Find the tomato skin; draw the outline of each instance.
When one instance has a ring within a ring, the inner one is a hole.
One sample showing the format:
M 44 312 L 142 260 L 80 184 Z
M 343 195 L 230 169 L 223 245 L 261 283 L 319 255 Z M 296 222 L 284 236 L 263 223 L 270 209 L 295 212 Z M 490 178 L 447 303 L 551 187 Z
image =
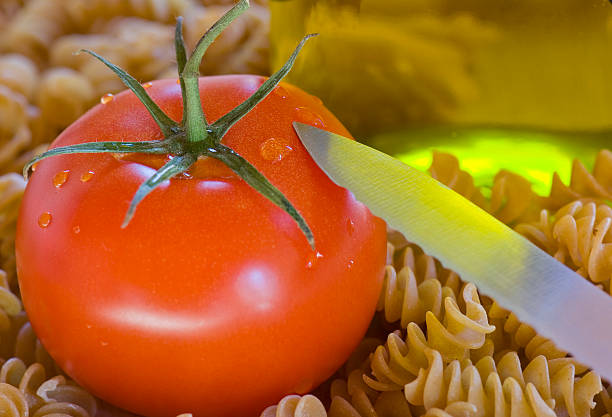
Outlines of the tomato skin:
M 386 250 L 385 225 L 347 191 L 333 184 L 308 156 L 290 122 L 303 121 L 349 137 L 349 133 L 317 99 L 288 84 L 272 93 L 228 132 L 223 141 L 252 163 L 287 196 L 313 229 L 319 255 L 312 251 L 299 228 L 288 215 L 243 182 L 209 161 L 199 162 L 197 177 L 171 179 L 142 200 L 128 228 L 119 228 L 137 187 L 154 172 L 153 168 L 108 154 L 55 156 L 39 163 L 28 184 L 19 216 L 16 245 L 18 274 L 23 300 L 35 332 L 54 359 L 73 378 L 96 395 L 116 405 L 142 415 L 166 417 L 189 411 L 196 416 L 254 416 L 289 392 L 305 393 L 330 376 L 343 362 L 362 337 L 372 317 L 382 283 Z M 53 142 L 52 147 L 99 140 L 141 140 L 162 139 L 160 130 L 132 92 L 122 92 L 109 103 L 96 106 L 66 130 Z M 256 76 L 216 76 L 199 80 L 203 106 L 209 122 L 218 118 L 254 92 L 264 79 Z M 175 80 L 160 80 L 147 90 L 164 111 L 177 121 L 182 117 L 181 91 Z M 261 146 L 272 137 L 289 149 L 281 160 L 273 162 Z M 67 181 L 56 188 L 53 176 L 69 169 Z M 51 214 L 51 222 L 44 228 L 38 223 L 42 212 Z

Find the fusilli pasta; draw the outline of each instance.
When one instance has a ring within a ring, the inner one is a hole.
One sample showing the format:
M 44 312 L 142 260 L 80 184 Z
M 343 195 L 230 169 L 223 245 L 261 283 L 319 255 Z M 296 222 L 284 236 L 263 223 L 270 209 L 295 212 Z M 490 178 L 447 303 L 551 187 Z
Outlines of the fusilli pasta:
M 518 225 L 516 229 L 554 257 L 572 268 L 595 284 L 601 285 L 606 291 L 610 291 L 612 276 L 612 233 L 611 229 L 612 217 L 612 208 L 606 204 L 578 200 L 564 206 L 554 213 L 545 210 L 541 212 L 540 220 L 536 222 Z
M 37 363 L 27 366 L 18 358 L 12 358 L 5 362 L 0 369 L 0 410 L 4 411 L 4 414 L 12 417 L 37 416 L 35 417 L 65 415 L 75 417 L 92 417 L 96 415 L 97 406 L 96 399 L 89 394 L 83 389 L 77 386 L 60 375 L 47 379 L 43 366 Z
M 185 37 L 193 44 L 208 26 L 198 26 L 211 23 L 228 8 L 226 2 L 215 5 L 208 1 L 204 7 L 194 0 L 4 0 L 0 6 L 0 19 L 3 29 L 0 33 L 0 147 L 0 173 L 20 170 L 25 162 L 46 149 L 47 144 L 103 95 L 123 90 L 123 84 L 109 69 L 86 54 L 73 55 L 81 49 L 91 49 L 103 55 L 141 80 L 146 81 L 161 78 L 176 77 L 175 58 L 173 46 L 173 26 L 176 16 L 186 16 Z M 263 6 L 256 4 L 246 13 L 246 17 L 231 25 L 231 33 L 224 34 L 210 47 L 211 58 L 206 60 L 202 66 L 203 73 L 212 74 L 233 72 L 268 73 L 268 10 Z
M 564 184 L 556 172 L 553 177 L 550 195 L 546 201 L 546 204 L 549 209 L 557 209 L 575 200 L 582 199 L 593 200 L 601 202 L 605 200 L 612 201 L 612 151 L 604 149 L 599 152 L 596 159 L 592 173 L 588 171 L 584 165 L 578 160 L 574 160 L 569 187 Z
M 595 405 L 593 399 L 603 388 L 599 376 L 592 371 L 581 377 L 576 377 L 575 365 L 570 358 L 549 360 L 542 356 L 535 357 L 524 369 L 516 352 L 509 352 L 496 362 L 491 356 L 485 356 L 475 364 L 468 360 L 455 360 L 445 364 L 439 351 L 427 348 L 423 352 L 426 362 L 425 368 L 420 368 L 418 374 L 391 391 L 369 393 L 359 388 L 350 389 L 350 377 L 348 384 L 337 383 L 332 389 L 332 400 L 328 413 L 324 412 L 323 404 L 313 398 L 294 396 L 285 397 L 278 406 L 268 408 L 261 416 L 307 416 L 293 405 L 302 402 L 312 402 L 317 416 L 350 417 L 394 417 L 418 415 L 443 416 L 547 416 L 566 415 L 578 417 L 588 416 Z

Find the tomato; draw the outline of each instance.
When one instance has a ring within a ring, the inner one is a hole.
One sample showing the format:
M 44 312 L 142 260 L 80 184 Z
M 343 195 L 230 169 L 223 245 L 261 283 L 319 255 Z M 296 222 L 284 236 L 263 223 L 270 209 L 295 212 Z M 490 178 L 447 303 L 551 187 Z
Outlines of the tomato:
M 120 227 L 134 192 L 160 165 L 154 156 L 121 158 L 111 154 L 78 154 L 57 156 L 40 161 L 28 184 L 19 216 L 16 245 L 18 274 L 25 308 L 42 343 L 67 374 L 99 397 L 125 409 L 148 416 L 171 416 L 188 411 L 197 416 L 254 416 L 287 393 L 306 393 L 331 375 L 341 365 L 364 334 L 373 315 L 382 284 L 386 246 L 384 221 L 372 215 L 350 192 L 334 184 L 311 159 L 292 128 L 292 121 L 302 121 L 349 137 L 349 133 L 319 100 L 294 87 L 283 83 L 228 131 L 222 142 L 242 155 L 272 182 L 300 212 L 314 233 L 317 248 L 314 252 L 293 219 L 214 159 L 200 159 L 188 174 L 168 180 L 141 202 L 127 228 Z M 162 139 L 161 131 L 135 95 L 128 90 L 93 108 L 54 140 L 52 147 L 104 140 L 128 141 Z M 200 78 L 201 101 L 208 121 L 214 121 L 251 95 L 263 83 L 263 77 L 238 75 Z M 147 92 L 173 120 L 182 118 L 181 90 L 174 79 L 153 82 Z

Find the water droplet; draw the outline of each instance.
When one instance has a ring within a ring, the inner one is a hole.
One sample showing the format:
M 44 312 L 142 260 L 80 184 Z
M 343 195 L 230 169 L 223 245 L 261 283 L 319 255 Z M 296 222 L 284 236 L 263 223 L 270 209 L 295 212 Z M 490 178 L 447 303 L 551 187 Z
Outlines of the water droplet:
M 268 161 L 277 162 L 281 160 L 290 153 L 293 149 L 286 140 L 277 138 L 269 138 L 260 145 L 260 153 L 263 158 Z
M 318 260 L 322 258 L 324 256 L 319 252 L 318 251 L 315 253 L 311 252 L 308 257 L 307 263 L 306 266 L 308 269 L 312 269 L 316 264 Z
M 320 115 L 305 107 L 297 107 L 296 109 L 298 117 L 298 121 L 307 124 L 320 128 L 326 127 Z
M 100 101 L 102 104 L 106 104 L 110 102 L 114 99 L 114 95 L 110 93 L 107 93 L 101 97 Z
M 352 235 L 355 230 L 355 226 L 354 222 L 350 219 L 348 219 L 347 222 L 347 231 L 349 235 Z
M 41 228 L 45 228 L 48 227 L 51 222 L 52 218 L 51 213 L 47 212 L 45 212 L 41 214 L 38 219 L 38 223 Z
M 96 174 L 92 171 L 88 171 L 88 172 L 83 173 L 80 178 L 81 182 L 87 182 L 92 179 L 94 174 Z
M 273 93 L 277 96 L 282 99 L 285 99 L 289 97 L 289 93 L 286 88 L 279 84 L 273 91 Z
M 86 324 L 86 328 L 89 329 L 93 328 L 92 327 L 92 325 L 90 324 Z
M 80 228 L 78 225 L 73 227 L 73 231 L 75 234 L 79 234 L 80 232 Z
M 147 89 L 151 87 L 152 86 L 152 82 L 147 82 L 143 84 L 142 83 L 143 88 Z
M 40 162 L 38 162 L 34 163 L 31 167 L 31 171 L 34 172 L 35 172 L 38 167 L 39 163 Z
M 65 184 L 68 178 L 70 170 L 65 170 L 59 172 L 54 176 L 52 181 L 54 186 L 59 189 L 61 187 Z
M 100 343 L 102 347 L 105 347 L 109 345 L 109 342 L 103 341 L 100 342 Z
M 354 264 L 354 260 L 352 259 L 351 258 L 348 262 L 347 268 L 350 269 L 352 268 Z

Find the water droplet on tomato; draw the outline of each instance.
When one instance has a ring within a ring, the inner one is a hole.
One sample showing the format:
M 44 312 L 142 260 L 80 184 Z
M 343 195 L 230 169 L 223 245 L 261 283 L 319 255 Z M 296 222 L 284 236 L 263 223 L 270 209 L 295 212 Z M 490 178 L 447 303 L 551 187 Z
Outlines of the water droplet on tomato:
M 286 88 L 279 84 L 273 91 L 273 93 L 277 96 L 282 99 L 285 99 L 289 97 L 289 93 Z
M 311 269 L 317 265 L 318 260 L 322 258 L 323 256 L 320 252 L 316 251 L 317 252 L 312 252 L 308 255 L 308 259 L 306 265 L 307 269 Z
M 290 153 L 293 149 L 288 143 L 285 139 L 275 138 L 269 138 L 260 145 L 260 153 L 263 158 L 268 161 L 277 162 L 281 160 Z
M 350 269 L 352 268 L 354 264 L 354 260 L 352 259 L 351 258 L 348 262 L 347 268 Z
M 92 171 L 88 171 L 88 172 L 83 173 L 80 178 L 81 182 L 87 182 L 92 179 L 94 174 L 96 174 Z
M 106 104 L 110 102 L 114 99 L 114 95 L 110 93 L 108 93 L 104 95 L 100 98 L 100 101 L 102 104 Z
M 151 87 L 152 86 L 152 82 L 147 82 L 143 84 L 142 83 L 143 88 L 147 89 Z
M 298 121 L 307 124 L 320 128 L 324 128 L 326 126 L 322 120 L 321 116 L 313 111 L 305 107 L 296 107 Z
M 34 172 L 35 172 L 39 164 L 39 162 L 34 163 L 31 167 L 31 171 Z
M 355 230 L 355 226 L 354 222 L 350 219 L 348 219 L 347 222 L 347 231 L 349 235 L 352 235 Z
M 80 228 L 78 225 L 73 227 L 73 231 L 75 234 L 79 234 L 80 232 Z
M 65 170 L 59 172 L 54 176 L 52 181 L 54 186 L 59 189 L 61 187 L 65 184 L 68 178 L 70 170 Z
M 38 220 L 38 224 L 41 228 L 45 228 L 49 226 L 51 222 L 52 218 L 51 213 L 48 212 L 44 212 L 39 216 Z

